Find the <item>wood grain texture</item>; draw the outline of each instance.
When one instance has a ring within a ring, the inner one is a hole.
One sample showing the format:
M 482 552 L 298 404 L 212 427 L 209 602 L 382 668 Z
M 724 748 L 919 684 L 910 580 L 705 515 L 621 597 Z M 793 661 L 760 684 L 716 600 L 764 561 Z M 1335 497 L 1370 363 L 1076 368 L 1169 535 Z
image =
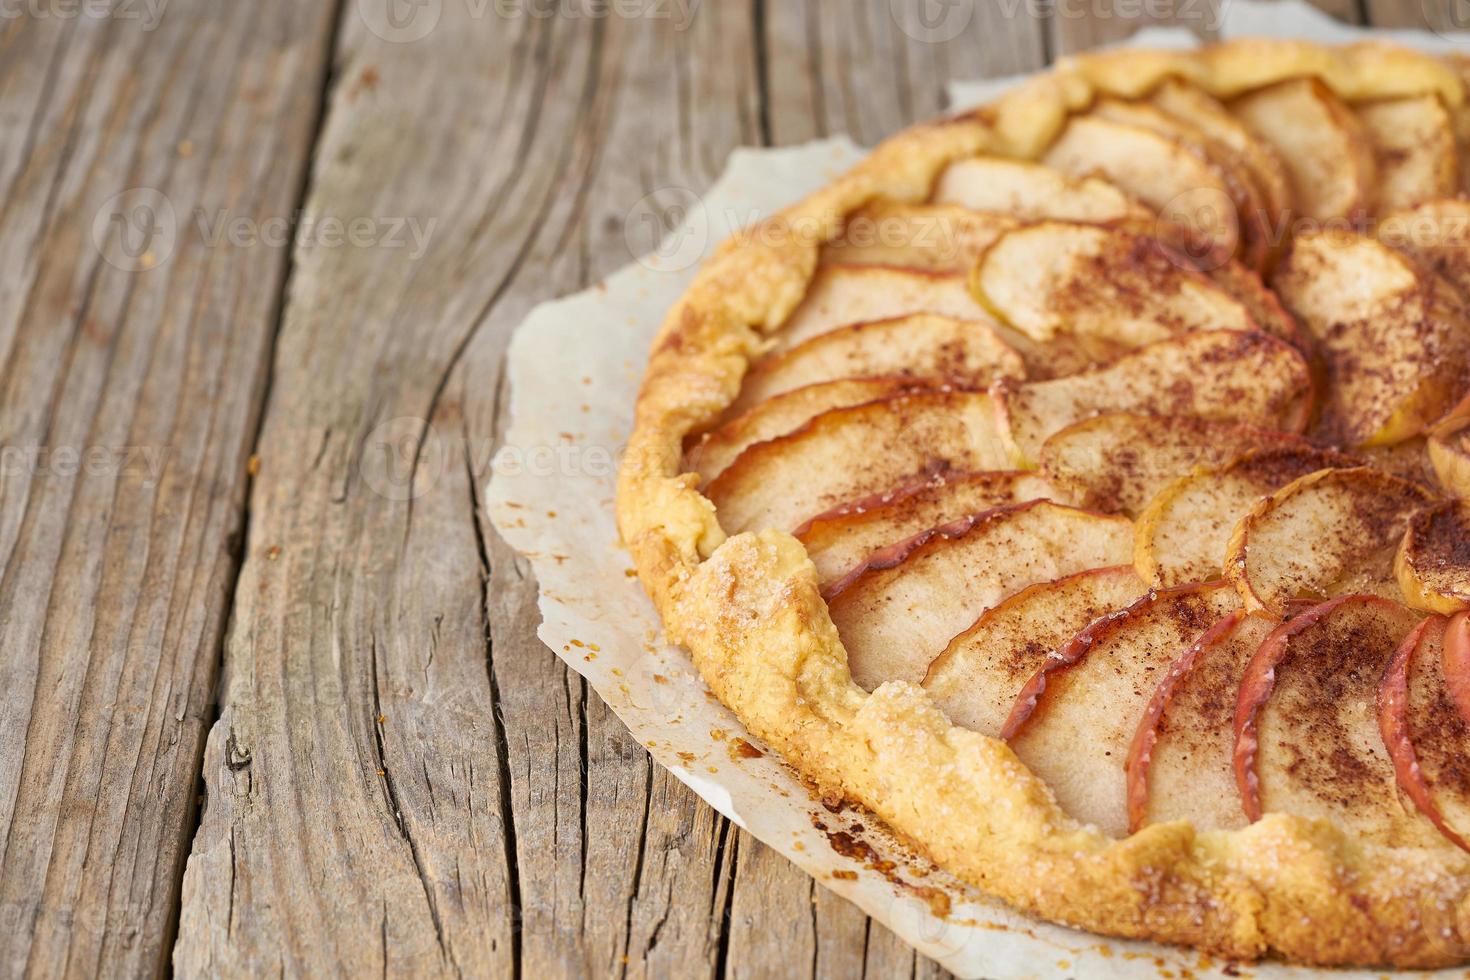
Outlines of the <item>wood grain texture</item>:
M 331 35 L 329 9 L 270 0 L 248 6 L 177 0 L 79 16 L 48 4 L 16 8 L 0 24 L 0 428 L 0 872 L 0 975 L 148 975 L 165 964 L 195 803 L 200 753 L 212 705 L 247 481 L 246 462 L 258 417 L 286 256 L 284 248 L 238 247 L 203 230 L 221 215 L 254 227 L 293 211 L 312 140 Z

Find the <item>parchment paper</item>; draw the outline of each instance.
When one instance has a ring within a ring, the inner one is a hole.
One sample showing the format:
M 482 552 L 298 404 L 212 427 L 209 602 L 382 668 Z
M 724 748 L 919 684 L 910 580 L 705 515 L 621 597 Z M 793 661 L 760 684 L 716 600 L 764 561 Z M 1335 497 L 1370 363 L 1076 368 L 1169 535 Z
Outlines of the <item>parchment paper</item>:
M 487 498 L 491 519 L 509 543 L 529 558 L 540 584 L 541 640 L 586 679 L 658 761 L 713 807 L 961 977 L 1022 978 L 1180 976 L 1379 977 L 1383 971 L 1320 971 L 1263 963 L 1238 968 L 1195 952 L 1099 937 L 1030 919 L 984 897 L 896 845 L 860 812 L 833 813 L 812 798 L 785 766 L 767 754 L 707 689 L 683 652 L 662 642 L 660 624 L 618 543 L 613 513 L 617 459 L 631 424 L 631 410 L 651 340 L 698 265 L 728 235 L 829 182 L 863 155 L 846 138 L 784 149 L 735 151 L 722 178 L 702 197 L 670 187 L 645 198 L 646 217 L 634 213 L 628 226 L 630 247 L 646 232 L 640 220 L 683 209 L 685 220 L 650 253 L 588 291 L 536 307 L 519 328 L 508 352 L 512 421 L 505 446 L 495 458 Z M 1368 32 L 1343 25 L 1300 3 L 1266 4 L 1236 0 L 1223 11 L 1222 37 L 1261 34 L 1340 42 L 1374 34 L 1433 50 L 1470 49 L 1470 38 L 1401 31 Z M 1019 78 L 953 84 L 951 94 L 956 108 L 986 102 Z M 1197 42 L 1186 30 L 1146 30 L 1127 43 L 1149 46 L 1191 46 Z M 948 914 L 936 915 L 930 903 L 937 892 L 950 898 Z

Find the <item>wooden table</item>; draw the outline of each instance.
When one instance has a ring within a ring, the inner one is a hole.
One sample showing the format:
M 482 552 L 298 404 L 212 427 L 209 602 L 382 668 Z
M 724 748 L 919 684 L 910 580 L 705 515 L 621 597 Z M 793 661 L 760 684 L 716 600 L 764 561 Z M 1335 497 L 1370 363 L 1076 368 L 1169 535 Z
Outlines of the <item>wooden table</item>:
M 780 145 L 846 131 L 865 144 L 943 109 L 946 81 L 1036 69 L 1051 57 L 1126 35 L 1154 14 L 1209 30 L 1216 0 L 804 0 L 267 0 L 33 0 L 5 5 L 0 20 L 0 888 L 0 976 L 183 974 L 829 976 L 933 974 L 939 969 L 712 811 L 655 764 L 586 685 L 535 639 L 535 582 L 487 524 L 480 498 L 507 405 L 500 360 L 511 332 L 534 303 L 584 287 L 629 260 L 627 220 L 651 191 L 701 192 L 737 145 Z M 1419 0 L 1325 3 L 1345 19 L 1423 27 Z

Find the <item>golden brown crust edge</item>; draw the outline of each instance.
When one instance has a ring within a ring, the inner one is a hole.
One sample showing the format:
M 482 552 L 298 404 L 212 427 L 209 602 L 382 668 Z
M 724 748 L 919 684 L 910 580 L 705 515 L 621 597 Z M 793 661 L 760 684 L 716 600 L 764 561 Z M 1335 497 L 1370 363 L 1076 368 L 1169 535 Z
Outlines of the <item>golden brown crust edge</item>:
M 736 397 L 742 376 L 764 341 L 802 298 L 823 241 L 834 236 L 848 213 L 878 196 L 905 202 L 924 201 L 941 169 L 956 158 L 984 153 L 1033 158 L 1045 148 L 1068 115 L 1100 93 L 1135 96 L 1175 74 L 1223 97 L 1298 74 L 1316 75 L 1347 100 L 1436 92 L 1455 110 L 1464 99 L 1458 75 L 1430 56 L 1375 42 L 1331 49 L 1301 42 L 1242 40 L 1190 52 L 1116 51 L 1068 59 L 976 113 L 903 131 L 830 186 L 726 243 L 670 313 L 654 345 L 620 475 L 617 508 L 620 531 L 673 642 L 683 643 L 714 693 L 804 776 L 869 808 L 945 868 L 1025 911 L 1099 933 L 1190 945 L 1242 960 L 1275 953 L 1302 963 L 1440 966 L 1470 961 L 1470 856 L 1362 847 L 1327 825 L 1275 814 L 1241 831 L 1197 834 L 1188 824 L 1155 825 L 1121 841 L 1071 821 L 1004 743 L 951 725 L 920 688 L 895 681 L 867 694 L 851 682 L 842 646 L 818 591 L 814 569 L 797 540 L 776 530 L 727 538 L 692 475 L 679 475 L 683 436 L 717 417 Z

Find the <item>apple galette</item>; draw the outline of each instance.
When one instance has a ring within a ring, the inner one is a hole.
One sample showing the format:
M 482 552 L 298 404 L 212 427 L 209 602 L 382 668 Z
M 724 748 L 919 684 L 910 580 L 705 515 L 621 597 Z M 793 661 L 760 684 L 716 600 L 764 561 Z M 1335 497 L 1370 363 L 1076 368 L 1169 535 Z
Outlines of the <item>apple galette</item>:
M 1470 127 L 1460 63 L 1374 43 L 1339 48 L 1252 39 L 1188 52 L 1112 52 L 1068 59 L 984 109 L 900 133 L 833 185 L 727 242 L 672 311 L 651 355 L 618 491 L 620 530 L 672 639 L 686 646 L 713 692 L 813 785 L 866 807 L 941 867 L 1026 911 L 1100 933 L 1191 945 L 1233 958 L 1422 966 L 1470 962 L 1470 450 L 1470 244 L 1470 202 L 1460 199 Z

